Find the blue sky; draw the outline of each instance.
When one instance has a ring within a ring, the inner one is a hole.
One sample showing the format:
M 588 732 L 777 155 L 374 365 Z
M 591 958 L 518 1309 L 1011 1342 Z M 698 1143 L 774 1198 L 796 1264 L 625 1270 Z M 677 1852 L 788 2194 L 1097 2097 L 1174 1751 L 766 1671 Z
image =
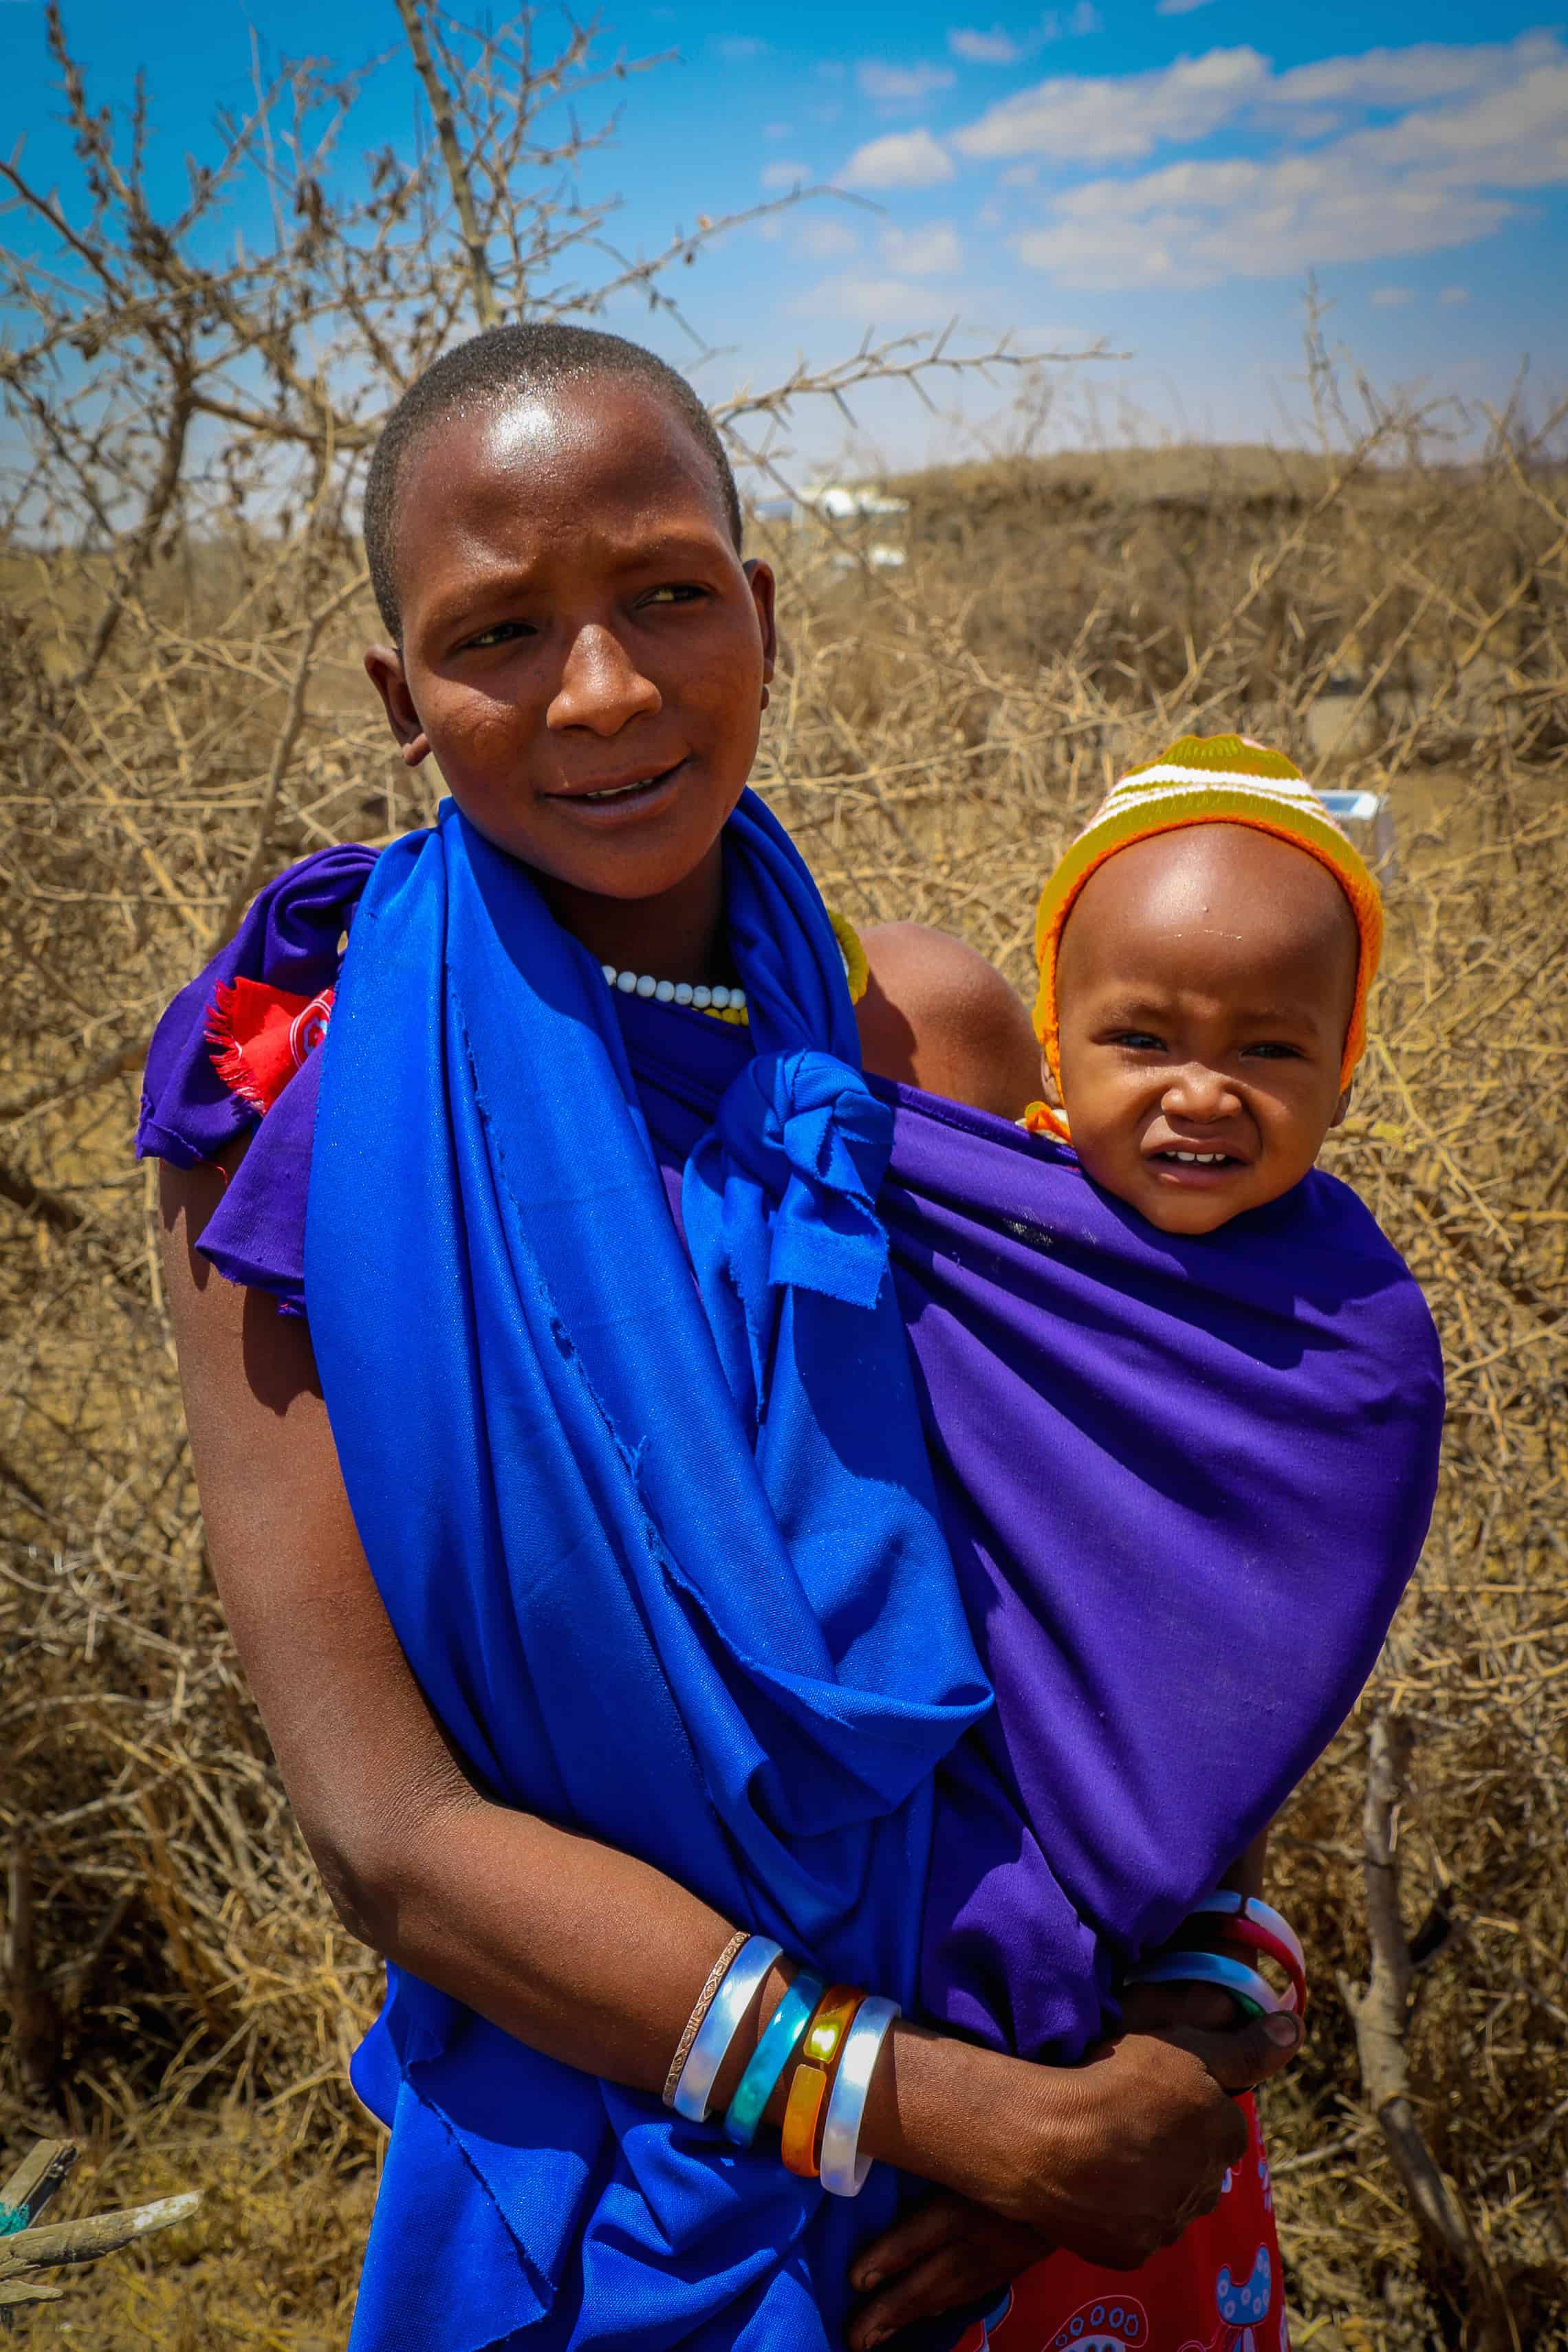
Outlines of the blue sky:
M 1331 306 L 1329 331 L 1380 383 L 1499 401 L 1527 356 L 1542 399 L 1568 385 L 1568 45 L 1562 26 L 1506 1 L 1487 13 L 1445 1 L 1244 8 L 1237 0 L 1068 0 L 1054 10 L 803 1 L 772 14 L 609 0 L 605 44 L 635 55 L 672 48 L 677 59 L 626 85 L 618 142 L 588 167 L 588 186 L 625 197 L 617 235 L 627 249 L 656 249 L 672 229 L 802 183 L 843 190 L 734 236 L 680 275 L 685 307 L 714 353 L 696 373 L 710 395 L 845 352 L 863 338 L 958 320 L 979 339 L 1011 330 L 1024 348 L 1073 348 L 1100 336 L 1132 357 L 1093 374 L 1102 427 L 1196 437 L 1286 437 L 1299 411 L 1303 287 L 1310 272 Z M 138 64 L 148 68 L 161 164 L 173 189 L 217 108 L 247 95 L 252 21 L 271 57 L 322 49 L 347 63 L 397 42 L 393 0 L 339 0 L 328 16 L 304 0 L 163 0 L 150 12 L 97 0 L 67 0 L 67 19 L 98 94 L 118 100 Z M 32 167 L 70 191 L 71 166 L 44 58 L 37 0 L 0 0 L 0 55 Z M 964 428 L 903 396 L 859 404 L 862 447 L 900 463 L 955 454 Z M 363 123 L 365 144 L 412 138 L 412 90 L 395 69 L 374 84 Z M 847 428 L 826 405 L 796 421 L 808 457 L 842 448 Z M 627 307 L 615 322 L 684 359 L 690 350 L 672 330 Z M 1001 388 L 967 396 L 970 428 L 1005 405 Z

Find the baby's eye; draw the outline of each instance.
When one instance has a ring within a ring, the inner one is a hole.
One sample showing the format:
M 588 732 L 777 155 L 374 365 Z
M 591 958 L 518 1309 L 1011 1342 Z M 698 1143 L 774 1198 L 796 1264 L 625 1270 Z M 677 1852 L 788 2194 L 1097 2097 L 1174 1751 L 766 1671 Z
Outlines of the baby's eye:
M 1162 1051 L 1165 1048 L 1163 1040 L 1152 1033 L 1135 1030 L 1126 1030 L 1113 1034 L 1108 1042 L 1128 1050 L 1138 1052 Z
M 1244 1056 L 1278 1060 L 1303 1058 L 1301 1050 L 1295 1045 L 1283 1041 L 1260 1041 L 1243 1048 Z

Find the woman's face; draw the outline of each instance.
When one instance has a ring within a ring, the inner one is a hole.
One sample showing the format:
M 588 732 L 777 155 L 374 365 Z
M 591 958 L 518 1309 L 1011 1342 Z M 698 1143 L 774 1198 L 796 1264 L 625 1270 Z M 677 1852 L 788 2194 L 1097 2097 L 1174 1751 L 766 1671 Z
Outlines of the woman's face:
M 763 563 L 742 563 L 732 541 L 711 461 L 678 416 L 647 388 L 608 375 L 521 394 L 512 403 L 442 421 L 405 457 L 395 532 L 404 642 L 367 653 L 366 664 L 410 766 L 432 754 L 458 808 L 490 841 L 570 890 L 618 900 L 651 899 L 676 889 L 718 856 L 718 838 L 752 765 L 775 649 L 772 575 Z

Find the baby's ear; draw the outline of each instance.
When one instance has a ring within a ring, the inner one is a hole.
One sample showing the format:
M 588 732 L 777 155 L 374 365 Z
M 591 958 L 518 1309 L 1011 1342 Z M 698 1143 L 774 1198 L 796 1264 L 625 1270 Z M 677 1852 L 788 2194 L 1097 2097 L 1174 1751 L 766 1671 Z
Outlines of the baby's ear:
M 1351 1105 L 1354 1086 L 1346 1086 L 1341 1093 L 1330 1123 L 1331 1129 L 1341 1126 L 1345 1120 Z
M 1056 1077 L 1051 1069 L 1047 1057 L 1042 1046 L 1039 1060 L 1042 1097 L 1052 1108 L 1061 1112 L 1064 1108 L 1062 1096 Z

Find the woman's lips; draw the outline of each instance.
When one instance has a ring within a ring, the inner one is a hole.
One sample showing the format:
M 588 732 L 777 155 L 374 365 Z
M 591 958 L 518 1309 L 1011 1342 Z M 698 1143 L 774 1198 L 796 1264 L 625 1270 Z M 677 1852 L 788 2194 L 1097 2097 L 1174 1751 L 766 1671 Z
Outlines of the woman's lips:
M 574 785 L 542 796 L 552 803 L 569 808 L 574 814 L 601 823 L 624 815 L 639 814 L 660 803 L 678 782 L 686 763 L 685 758 L 658 771 L 643 770 Z

